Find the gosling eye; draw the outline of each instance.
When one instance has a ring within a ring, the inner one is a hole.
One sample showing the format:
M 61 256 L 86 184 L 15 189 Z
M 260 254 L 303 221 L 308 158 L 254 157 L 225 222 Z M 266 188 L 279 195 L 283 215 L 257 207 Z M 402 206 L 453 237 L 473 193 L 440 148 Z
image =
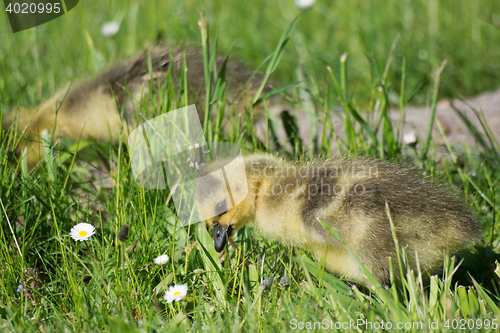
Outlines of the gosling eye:
M 222 215 L 227 211 L 227 206 L 225 200 L 216 205 L 215 210 L 217 215 L 221 216 Z

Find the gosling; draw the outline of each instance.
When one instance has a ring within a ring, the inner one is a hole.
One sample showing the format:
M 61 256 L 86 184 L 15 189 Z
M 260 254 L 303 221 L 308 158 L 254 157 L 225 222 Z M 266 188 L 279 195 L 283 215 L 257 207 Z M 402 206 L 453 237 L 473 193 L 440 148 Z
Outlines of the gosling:
M 421 270 L 432 274 L 441 269 L 444 251 L 455 253 L 473 244 L 478 240 L 481 230 L 473 215 L 459 198 L 448 190 L 416 175 L 413 171 L 386 162 L 363 159 L 347 159 L 299 164 L 287 162 L 270 155 L 258 154 L 245 157 L 246 178 L 242 171 L 227 165 L 225 170 L 230 186 L 216 180 L 202 182 L 211 188 L 200 189 L 199 193 L 211 193 L 195 198 L 195 205 L 202 216 L 209 217 L 206 222 L 214 228 L 214 246 L 219 253 L 223 250 L 228 238 L 253 219 L 256 229 L 265 237 L 288 244 L 309 248 L 319 261 L 326 255 L 326 268 L 334 274 L 357 283 L 370 285 L 368 280 L 342 243 L 330 236 L 317 219 L 321 219 L 338 230 L 345 244 L 371 271 L 380 283 L 390 283 L 390 271 L 389 258 L 397 259 L 396 248 L 392 234 L 386 204 L 393 222 L 399 245 L 405 248 L 410 268 L 416 270 L 418 261 Z M 248 188 L 248 193 L 243 201 L 233 207 L 229 198 L 240 197 Z
M 27 159 L 30 170 L 43 156 L 41 133 L 46 130 L 55 142 L 59 139 L 67 137 L 75 141 L 80 139 L 105 143 L 117 144 L 123 134 L 125 137 L 136 127 L 137 123 L 149 119 L 153 114 L 148 95 L 152 86 L 158 90 L 157 97 L 164 94 L 166 74 L 170 71 L 175 92 L 185 85 L 179 79 L 184 77 L 183 68 L 184 56 L 186 61 L 188 95 L 190 104 L 196 104 L 201 121 L 203 122 L 205 103 L 205 78 L 203 56 L 201 52 L 194 50 L 174 49 L 156 49 L 151 52 L 145 52 L 121 63 L 105 71 L 96 77 L 73 85 L 66 86 L 40 105 L 30 108 L 22 108 L 3 117 L 2 129 L 7 130 L 14 125 L 23 135 L 15 152 L 18 158 L 24 148 L 28 149 Z M 227 92 L 225 124 L 230 123 L 229 114 L 242 114 L 252 104 L 254 96 L 262 80 L 262 76 L 253 72 L 238 62 L 228 61 L 226 67 L 226 80 L 231 83 Z M 254 109 L 254 120 L 265 113 L 261 106 Z M 221 70 L 225 60 L 220 58 L 216 60 L 217 69 Z M 139 114 L 140 106 L 147 102 L 146 114 Z M 271 92 L 271 87 L 267 83 L 261 92 L 266 93 Z M 156 109 L 160 110 L 159 98 L 156 99 Z M 150 58 L 152 73 L 147 69 Z

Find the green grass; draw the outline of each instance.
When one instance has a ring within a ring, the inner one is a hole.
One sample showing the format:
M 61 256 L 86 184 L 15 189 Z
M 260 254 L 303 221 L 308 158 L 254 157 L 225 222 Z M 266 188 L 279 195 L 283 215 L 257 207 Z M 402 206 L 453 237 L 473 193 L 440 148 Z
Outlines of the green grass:
M 483 324 L 473 331 L 493 331 L 492 319 L 499 319 L 500 279 L 494 272 L 500 238 L 499 215 L 500 148 L 487 127 L 477 128 L 478 144 L 474 147 L 447 147 L 448 153 L 441 161 L 436 158 L 439 149 L 426 136 L 415 149 L 402 144 L 400 130 L 389 123 L 387 109 L 395 95 L 402 112 L 415 92 L 435 107 L 438 98 L 451 93 L 469 94 L 494 86 L 497 65 L 492 61 L 499 51 L 497 20 L 498 4 L 479 0 L 477 7 L 464 1 L 429 1 L 416 4 L 409 1 L 339 3 L 327 10 L 322 2 L 300 15 L 289 43 L 283 51 L 287 28 L 298 11 L 292 3 L 258 4 L 247 9 L 241 2 L 205 6 L 212 39 L 219 32 L 218 52 L 225 55 L 236 37 L 234 53 L 258 66 L 267 55 L 274 55 L 263 67 L 278 81 L 296 81 L 303 59 L 308 80 L 288 92 L 299 108 L 319 110 L 312 122 L 323 121 L 326 131 L 310 133 L 320 139 L 312 149 L 303 149 L 294 117 L 283 117 L 291 148 L 273 146 L 273 121 L 269 121 L 269 143 L 257 140 L 254 125 L 235 126 L 232 135 L 224 138 L 250 152 L 269 150 L 297 160 L 329 157 L 334 144 L 346 155 L 365 155 L 418 166 L 431 179 L 459 189 L 485 229 L 481 244 L 459 264 L 461 257 L 446 258 L 443 273 L 424 282 L 418 271 L 393 272 L 403 280 L 385 289 L 374 281 L 374 289 L 354 285 L 330 275 L 307 251 L 263 240 L 248 227 L 235 237 L 241 253 L 228 249 L 222 264 L 214 250 L 211 236 L 203 223 L 182 227 L 167 201 L 168 191 L 144 190 L 134 183 L 126 147 L 66 146 L 60 151 L 46 144 L 47 156 L 37 172 L 29 175 L 22 164 L 9 163 L 8 147 L 15 136 L 2 133 L 0 155 L 0 319 L 4 331 L 182 331 L 280 331 L 293 328 L 294 322 L 333 322 L 333 326 L 354 321 L 410 323 L 410 332 L 430 331 L 429 323 L 437 323 L 439 332 L 459 325 Z M 93 73 L 121 55 L 135 53 L 145 40 L 152 41 L 162 28 L 170 41 L 190 40 L 201 43 L 197 9 L 201 5 L 186 1 L 174 4 L 168 2 L 142 3 L 134 17 L 134 3 L 80 3 L 73 13 L 39 30 L 3 36 L 0 48 L 0 105 L 3 111 L 17 105 L 34 104 L 57 89 L 60 81 Z M 96 148 L 112 156 L 116 164 L 112 187 L 101 187 L 88 175 L 88 157 Z M 112 40 L 99 35 L 100 23 L 123 10 L 123 31 Z M 86 242 L 74 242 L 69 236 L 70 229 L 79 222 L 92 223 L 98 232 Z M 190 287 L 186 298 L 168 305 L 161 299 L 170 285 L 183 283 Z M 342 107 L 346 137 L 337 137 L 331 122 L 333 110 Z M 186 105 L 185 89 L 158 108 L 160 113 Z M 370 122 L 364 110 L 379 104 L 381 117 Z M 207 140 L 224 136 L 215 124 L 208 122 Z M 222 116 L 225 111 L 223 100 L 214 102 L 210 110 Z M 163 266 L 153 264 L 155 257 L 167 253 L 171 260 Z M 129 226 L 128 240 L 118 241 L 118 231 L 125 225 Z M 391 46 L 398 33 L 402 35 L 386 70 Z M 275 279 L 270 289 L 264 290 L 259 281 L 270 277 Z M 425 44 L 428 60 L 414 58 Z M 288 287 L 277 283 L 285 274 L 291 278 Z M 216 78 L 218 73 L 211 73 L 208 56 L 206 77 Z M 443 59 L 449 59 L 444 71 L 438 70 Z M 403 249 L 395 260 L 406 261 Z M 211 94 L 221 96 L 221 84 Z M 26 291 L 16 292 L 20 283 Z M 76 38 L 62 37 L 62 31 Z M 349 57 L 339 57 L 346 50 Z
M 289 47 L 273 78 L 280 83 L 295 81 L 297 66 L 303 64 L 310 76 L 325 84 L 324 68 L 336 62 L 344 52 L 349 52 L 349 96 L 364 104 L 373 97 L 371 67 L 366 55 L 370 57 L 381 72 L 393 41 L 400 34 L 400 41 L 394 52 L 394 68 L 388 75 L 388 91 L 391 103 L 397 104 L 402 73 L 402 61 L 406 58 L 406 102 L 421 104 L 430 101 L 432 90 L 432 72 L 445 59 L 449 60 L 443 83 L 442 96 L 472 95 L 499 86 L 500 65 L 497 60 L 500 54 L 500 2 L 491 0 L 427 0 L 423 1 L 395 0 L 318 1 L 312 8 L 300 11 L 291 0 L 272 2 L 257 0 L 250 4 L 235 0 L 221 2 L 177 1 L 109 1 L 82 1 L 68 14 L 40 27 L 13 35 L 8 33 L 6 15 L 0 15 L 0 109 L 5 110 L 18 104 L 34 104 L 70 80 L 94 74 L 108 64 L 136 53 L 145 46 L 155 43 L 159 38 L 168 44 L 185 43 L 201 44 L 198 27 L 198 11 L 204 7 L 212 32 L 220 31 L 220 55 L 227 55 L 231 49 L 232 57 L 246 62 L 255 69 L 273 50 L 281 35 L 296 15 L 301 14 Z M 99 32 L 103 23 L 122 18 L 120 32 L 113 38 L 106 38 Z

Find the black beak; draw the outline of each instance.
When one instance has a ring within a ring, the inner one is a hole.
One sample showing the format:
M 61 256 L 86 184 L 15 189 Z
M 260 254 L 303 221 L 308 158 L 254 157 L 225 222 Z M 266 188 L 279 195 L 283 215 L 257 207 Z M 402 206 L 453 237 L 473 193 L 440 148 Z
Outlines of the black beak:
M 231 235 L 232 227 L 231 225 L 226 228 L 226 229 L 221 227 L 218 223 L 214 223 L 214 246 L 217 252 L 222 252 L 226 245 L 228 239 Z

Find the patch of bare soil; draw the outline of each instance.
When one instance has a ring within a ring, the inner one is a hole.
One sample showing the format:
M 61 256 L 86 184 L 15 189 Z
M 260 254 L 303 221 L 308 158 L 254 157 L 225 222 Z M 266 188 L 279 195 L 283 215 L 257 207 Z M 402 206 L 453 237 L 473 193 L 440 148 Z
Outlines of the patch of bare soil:
M 466 144 L 473 147 L 477 145 L 474 135 L 466 124 L 468 120 L 480 133 L 484 133 L 485 129 L 481 125 L 476 114 L 481 109 L 483 113 L 485 122 L 498 142 L 500 142 L 500 89 L 492 92 L 487 92 L 474 97 L 468 98 L 462 101 L 457 99 L 440 101 L 437 106 L 435 115 L 436 121 L 440 123 L 450 144 L 454 146 Z M 421 141 L 425 141 L 431 117 L 431 105 L 420 107 L 406 107 L 404 118 L 404 125 L 401 124 L 401 112 L 397 109 L 392 109 L 388 112 L 394 126 L 399 129 L 403 128 L 402 137 L 406 136 L 404 141 L 409 140 L 414 136 Z M 300 136 L 307 148 L 311 146 L 310 132 L 312 128 L 317 127 L 317 133 L 322 133 L 323 125 L 320 121 L 315 120 L 315 117 L 302 110 L 290 110 L 289 112 L 296 115 Z M 272 117 L 280 120 L 276 121 L 278 138 L 283 143 L 287 142 L 287 136 L 280 117 L 284 109 L 283 107 L 277 107 L 271 110 Z M 327 121 L 333 121 L 333 126 L 338 136 L 343 138 L 343 111 L 337 110 L 332 118 Z M 445 143 L 436 123 L 433 127 L 432 138 L 434 144 L 440 146 Z M 373 128 L 379 116 L 375 113 L 364 113 L 363 117 Z M 257 136 L 265 143 L 265 123 L 259 122 Z M 337 147 L 333 144 L 333 151 L 337 153 Z M 483 134 L 484 142 L 489 142 Z
M 454 99 L 452 100 L 444 100 L 438 103 L 436 110 L 436 118 L 442 126 L 449 142 L 453 145 L 463 144 L 464 142 L 473 147 L 476 143 L 473 135 L 467 126 L 465 121 L 459 116 L 458 111 L 481 133 L 485 131 L 481 125 L 479 120 L 474 111 L 478 112 L 482 110 L 485 122 L 490 129 L 494 137 L 500 142 L 500 89 L 493 92 L 487 92 L 471 98 L 466 99 L 462 101 Z M 411 107 L 406 110 L 404 133 L 410 133 L 412 130 L 423 139 L 428 131 L 429 122 L 431 115 L 431 108 L 430 107 Z M 443 143 L 442 138 L 437 128 L 434 128 L 433 135 L 433 140 L 439 144 Z M 398 122 L 399 119 L 399 111 L 391 111 L 391 118 Z

